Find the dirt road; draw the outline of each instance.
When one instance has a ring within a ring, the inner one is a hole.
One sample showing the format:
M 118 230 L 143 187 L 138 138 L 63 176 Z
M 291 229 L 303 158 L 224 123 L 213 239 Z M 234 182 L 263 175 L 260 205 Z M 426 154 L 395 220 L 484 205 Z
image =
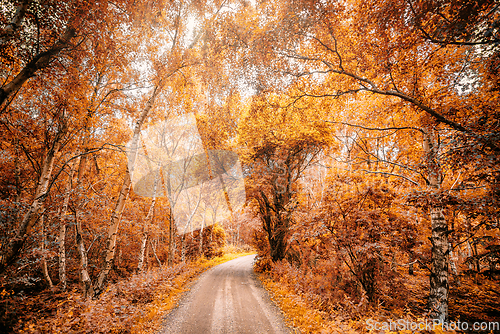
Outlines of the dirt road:
M 162 334 L 194 333 L 198 334 L 221 333 L 291 333 L 284 324 L 282 315 L 272 302 L 253 272 L 252 265 L 255 255 L 250 255 L 230 261 L 215 267 L 202 274 L 191 290 L 182 299 L 179 306 L 170 313 L 165 320 L 164 327 Z

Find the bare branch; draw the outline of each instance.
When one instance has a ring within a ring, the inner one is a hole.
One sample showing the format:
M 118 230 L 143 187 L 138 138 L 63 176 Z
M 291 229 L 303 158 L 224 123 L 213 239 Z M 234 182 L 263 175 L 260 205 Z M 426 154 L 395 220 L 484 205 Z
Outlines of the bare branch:
M 397 97 L 414 105 L 418 108 L 426 112 L 438 121 L 447 125 L 458 131 L 465 132 L 469 132 L 466 128 L 460 124 L 449 119 L 444 116 L 417 99 L 398 90 L 385 90 L 379 89 L 377 85 L 372 81 L 366 78 L 364 78 L 354 73 L 347 71 L 342 68 L 339 69 L 329 62 L 322 59 L 312 58 L 296 54 L 294 55 L 287 55 L 285 56 L 307 61 L 318 61 L 323 63 L 329 68 L 329 72 L 347 76 L 356 80 L 361 87 L 352 91 L 367 91 L 381 95 Z M 336 52 L 325 45 L 325 47 L 332 52 Z M 319 42 L 324 45 L 320 40 Z
M 406 180 L 417 186 L 419 186 L 419 183 L 405 176 L 398 174 L 386 172 L 378 171 L 371 171 L 363 169 L 360 170 L 366 173 L 377 174 L 381 174 L 386 175 L 393 176 L 405 179 Z
M 414 127 L 392 127 L 380 128 L 361 126 L 363 125 L 352 124 L 345 122 L 340 122 L 330 121 L 324 120 L 323 122 L 327 123 L 336 124 L 340 124 L 352 127 L 359 128 L 366 130 L 375 131 L 383 131 L 404 130 L 413 130 L 421 132 L 423 134 L 425 134 L 425 131 L 423 129 Z

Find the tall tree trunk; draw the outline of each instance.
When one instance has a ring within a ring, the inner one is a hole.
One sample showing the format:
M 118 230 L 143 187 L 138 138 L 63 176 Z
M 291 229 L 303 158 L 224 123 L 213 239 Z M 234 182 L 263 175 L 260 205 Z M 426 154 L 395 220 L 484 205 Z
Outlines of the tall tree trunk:
M 137 273 L 138 273 L 142 272 L 144 264 L 145 254 L 147 246 L 148 237 L 148 233 L 145 231 L 143 231 L 142 235 L 141 246 L 139 254 L 138 265 L 137 269 Z
M 108 230 L 107 244 L 104 261 L 104 265 L 98 276 L 95 292 L 97 294 L 101 293 L 104 289 L 108 274 L 111 270 L 116 251 L 116 242 L 119 225 L 124 208 L 126 199 L 127 199 L 131 183 L 131 174 L 127 171 L 125 178 L 120 191 L 116 205 L 111 217 L 111 223 Z
M 448 232 L 447 223 L 443 214 L 443 209 L 440 207 L 435 207 L 431 209 L 431 218 L 432 232 L 431 239 L 432 249 L 431 251 L 432 271 L 430 275 L 430 288 L 429 305 L 431 310 L 431 314 L 434 319 L 444 322 L 448 320 L 448 303 L 449 281 L 448 269 L 449 265 L 448 252 Z
M 46 247 L 46 235 L 44 218 L 43 213 L 40 219 L 41 221 L 41 247 L 42 255 L 41 266 L 42 272 L 48 284 L 50 289 L 54 288 L 53 287 L 53 283 L 49 274 L 46 257 L 45 251 Z
M 458 270 L 456 265 L 456 261 L 458 261 L 458 257 L 459 255 L 455 252 L 453 252 L 453 248 L 451 242 L 449 245 L 449 256 L 450 266 L 451 272 L 453 276 L 453 283 L 459 286 L 461 285 L 460 279 L 458 274 Z
M 137 154 L 139 139 L 142 126 L 146 119 L 154 103 L 155 98 L 159 94 L 161 83 L 156 86 L 152 95 L 135 124 L 134 131 L 132 138 L 130 147 L 131 151 L 127 170 L 114 210 L 111 216 L 111 221 L 108 230 L 107 244 L 103 267 L 100 272 L 97 280 L 97 284 L 95 288 L 95 294 L 101 293 L 104 289 L 108 275 L 112 268 L 116 250 L 116 242 L 119 225 L 125 205 L 126 199 L 128 198 L 134 171 Z
M 146 268 L 150 268 L 150 260 L 149 249 L 151 248 L 147 247 L 148 245 L 148 244 L 147 242 L 146 244 L 145 261 Z
M 286 244 L 286 234 L 288 231 L 288 220 L 279 213 L 279 202 L 276 206 L 277 200 L 274 201 L 274 207 L 271 203 L 264 191 L 260 191 L 260 196 L 257 198 L 259 202 L 259 210 L 263 228 L 266 233 L 270 248 L 270 253 L 272 261 L 275 262 L 282 260 L 285 256 Z
M 79 275 L 82 287 L 84 299 L 90 297 L 94 295 L 94 288 L 90 276 L 88 272 L 88 257 L 87 250 L 84 243 L 82 222 L 79 218 L 77 212 L 76 217 L 76 243 L 77 249 L 80 259 L 80 275 Z M 80 187 L 85 171 L 87 159 L 87 155 L 85 154 L 80 157 L 80 158 L 76 184 L 77 191 Z
M 3 30 L 2 35 L 0 38 L 0 48 L 3 48 L 5 43 L 6 43 L 13 38 L 15 34 L 19 29 L 25 16 L 27 10 L 32 0 L 23 0 L 20 4 L 16 6 L 16 11 L 12 19 L 9 23 Z
M 139 254 L 137 272 L 140 273 L 143 269 L 145 252 L 147 245 L 149 234 L 149 229 L 154 217 L 154 211 L 156 202 L 157 188 L 158 183 L 160 175 L 161 166 L 158 164 L 158 172 L 154 179 L 153 190 L 153 197 L 145 221 L 143 228 L 141 244 L 141 248 Z
M 60 228 L 58 240 L 59 246 L 59 283 L 61 291 L 65 291 L 67 286 L 66 271 L 66 247 L 65 243 L 67 227 L 66 224 L 66 215 L 68 214 L 69 200 L 70 196 L 72 192 L 72 187 L 74 172 L 74 164 L 71 164 L 71 170 L 69 180 L 67 186 L 62 208 L 60 209 L 59 216 L 59 220 Z
M 480 260 L 478 256 L 479 254 L 477 248 L 477 242 L 473 242 L 473 253 L 475 261 L 476 271 L 476 273 L 480 273 L 481 269 L 480 264 Z
M 160 268 L 161 266 L 162 268 L 162 264 L 158 256 L 157 255 L 156 251 L 156 247 L 153 241 L 150 241 L 150 245 L 153 252 L 153 254 Z
M 467 241 L 467 248 L 468 254 L 467 258 L 471 258 L 469 257 L 473 256 L 472 247 L 469 241 Z M 468 261 L 468 267 L 470 271 L 474 270 L 474 266 L 472 261 Z
M 16 203 L 20 203 L 22 190 L 21 192 L 20 166 L 19 157 L 19 138 L 15 138 L 14 141 L 15 154 L 14 161 L 14 177 L 16 189 Z
M 8 243 L 2 251 L 2 255 L 0 261 L 0 274 L 4 272 L 10 264 L 16 261 L 21 249 L 24 244 L 26 239 L 31 232 L 34 225 L 39 218 L 40 212 L 47 195 L 48 195 L 48 188 L 52 175 L 55 159 L 55 157 L 59 150 L 67 128 L 63 126 L 56 135 L 52 144 L 46 155 L 45 159 L 42 165 L 40 176 L 34 198 L 27 212 L 24 216 L 17 229 L 16 234 Z
M 432 318 L 439 321 L 444 322 L 448 320 L 448 308 L 449 276 L 448 272 L 449 262 L 449 252 L 448 229 L 447 223 L 443 213 L 443 208 L 439 205 L 435 205 L 430 208 L 431 227 L 432 231 L 431 238 L 431 261 L 430 286 L 429 305 Z M 424 137 L 424 143 L 423 147 L 426 156 L 427 168 L 429 172 L 428 181 L 431 189 L 437 191 L 441 185 L 441 171 L 437 157 L 438 149 L 436 139 L 431 131 L 428 131 Z
M 184 233 L 181 238 L 181 262 L 185 263 L 185 233 Z
M 66 273 L 66 261 L 65 244 L 66 230 L 66 226 L 64 223 L 60 224 L 60 228 L 58 237 L 59 253 L 59 287 L 61 291 L 65 291 L 67 286 Z
M 169 221 L 169 235 L 168 254 L 168 266 L 172 266 L 173 264 L 173 259 L 174 253 L 173 255 L 174 245 L 174 224 L 172 215 L 172 211 L 170 208 Z
M 237 229 L 236 246 L 239 247 L 240 245 L 240 224 L 237 224 Z M 231 216 L 231 220 L 233 220 L 232 218 Z
M 203 254 L 203 236 L 204 226 L 204 222 L 203 220 L 199 234 L 200 238 L 199 245 L 199 256 L 201 257 Z
M 450 242 L 449 244 L 449 248 L 450 268 L 453 275 L 456 276 L 458 275 L 458 272 L 456 264 L 457 257 L 453 251 L 453 248 Z
M 82 286 L 84 299 L 85 298 L 92 296 L 94 292 L 93 289 L 93 285 L 90 276 L 88 272 L 88 262 L 87 251 L 84 244 L 83 236 L 83 232 L 82 225 L 80 219 L 78 219 L 76 229 L 76 242 L 77 248 L 80 258 L 80 278 Z

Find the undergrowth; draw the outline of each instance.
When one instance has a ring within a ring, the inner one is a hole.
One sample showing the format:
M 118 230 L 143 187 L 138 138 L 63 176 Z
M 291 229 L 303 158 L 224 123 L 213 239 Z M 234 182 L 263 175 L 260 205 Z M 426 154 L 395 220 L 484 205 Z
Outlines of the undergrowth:
M 259 260 L 255 268 L 263 285 L 270 294 L 272 299 L 284 313 L 288 325 L 293 329 L 294 333 L 319 333 L 323 334 L 350 333 L 412 333 L 412 331 L 369 331 L 367 327 L 370 319 L 379 323 L 397 322 L 399 319 L 418 324 L 426 321 L 423 316 L 414 313 L 408 308 L 388 310 L 381 305 L 375 306 L 368 303 L 366 298 L 362 298 L 360 302 L 355 302 L 348 297 L 325 300 L 325 295 L 314 290 L 314 282 L 306 275 L 285 261 L 275 263 L 267 262 L 264 269 L 259 268 Z M 423 290 L 416 286 L 411 286 L 410 289 Z M 434 333 L 446 333 L 438 328 Z M 429 331 L 419 331 L 419 333 L 432 333 Z
M 205 270 L 214 266 L 241 256 L 252 254 L 252 252 L 233 249 L 225 249 L 227 253 L 222 256 L 209 259 L 204 258 L 188 263 L 183 263 L 170 267 L 163 267 L 147 271 L 110 285 L 107 289 L 98 299 L 92 300 L 82 298 L 77 289 L 63 294 L 56 294 L 48 290 L 44 294 L 15 301 L 9 299 L 8 292 L 3 292 L 0 296 L 1 302 L 10 302 L 11 307 L 21 307 L 26 310 L 14 326 L 14 333 L 156 333 L 160 328 L 163 318 L 177 303 L 183 292 L 187 290 L 190 282 Z

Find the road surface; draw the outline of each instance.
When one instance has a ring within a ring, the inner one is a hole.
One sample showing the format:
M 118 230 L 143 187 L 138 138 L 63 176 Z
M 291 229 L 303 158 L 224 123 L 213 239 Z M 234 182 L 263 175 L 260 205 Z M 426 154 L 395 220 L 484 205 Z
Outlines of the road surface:
M 166 317 L 162 334 L 176 334 L 185 333 L 202 334 L 215 333 L 219 334 L 228 333 L 277 333 L 290 333 L 284 323 L 282 314 L 274 305 L 253 272 L 252 265 L 255 255 L 251 255 L 232 260 L 212 268 L 200 276 L 192 288 L 181 300 L 180 304 Z

